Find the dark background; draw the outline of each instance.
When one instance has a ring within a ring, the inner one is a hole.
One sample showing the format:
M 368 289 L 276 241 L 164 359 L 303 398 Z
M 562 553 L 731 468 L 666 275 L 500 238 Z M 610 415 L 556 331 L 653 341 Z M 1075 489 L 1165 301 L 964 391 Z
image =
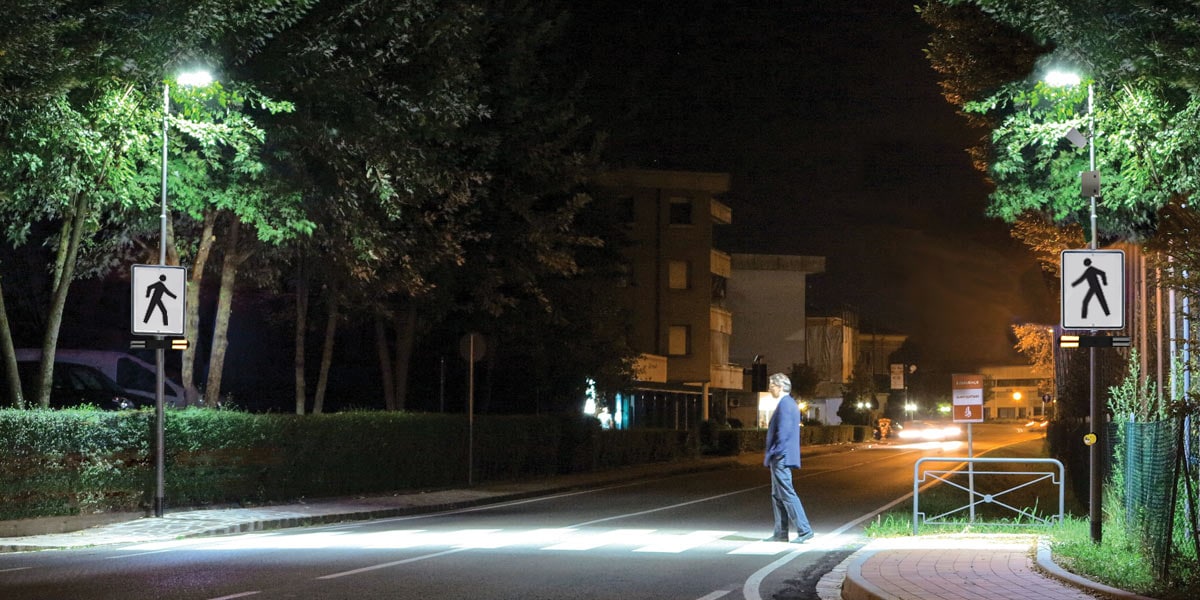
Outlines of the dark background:
M 949 386 L 949 373 L 975 370 L 982 365 L 1023 363 L 1014 351 L 1010 325 L 1025 322 L 1057 323 L 1057 305 L 1030 253 L 1009 236 L 1006 224 L 984 217 L 989 189 L 964 150 L 986 132 L 972 131 L 941 96 L 936 75 L 923 55 L 931 30 L 906 0 L 840 0 L 836 2 L 637 2 L 616 7 L 598 0 L 572 1 L 580 60 L 589 66 L 588 105 L 600 120 L 612 124 L 609 159 L 615 166 L 729 172 L 734 186 L 728 198 L 734 223 L 719 230 L 718 247 L 729 252 L 826 256 L 826 273 L 809 277 L 809 315 L 835 315 L 848 308 L 859 313 L 863 330 L 910 335 L 904 359 Z

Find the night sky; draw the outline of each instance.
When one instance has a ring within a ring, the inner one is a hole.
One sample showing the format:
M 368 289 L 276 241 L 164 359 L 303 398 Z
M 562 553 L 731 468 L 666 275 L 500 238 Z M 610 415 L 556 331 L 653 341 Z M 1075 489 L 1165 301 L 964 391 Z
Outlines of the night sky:
M 725 251 L 826 256 L 827 272 L 809 279 L 809 315 L 830 315 L 846 307 L 859 312 L 864 330 L 909 334 L 914 361 L 937 373 L 973 370 L 983 365 L 1022 362 L 1011 346 L 1010 324 L 1025 322 L 1057 323 L 1057 306 L 1032 256 L 1008 235 L 1006 224 L 984 217 L 989 188 L 963 150 L 985 132 L 968 130 L 963 119 L 941 98 L 936 77 L 922 53 L 931 32 L 907 0 L 840 0 L 836 2 L 637 2 L 615 8 L 599 0 L 572 2 L 581 63 L 590 75 L 587 106 L 601 124 L 611 124 L 610 160 L 616 166 L 731 172 L 734 186 L 726 200 L 733 209 L 733 224 L 720 231 L 717 245 Z

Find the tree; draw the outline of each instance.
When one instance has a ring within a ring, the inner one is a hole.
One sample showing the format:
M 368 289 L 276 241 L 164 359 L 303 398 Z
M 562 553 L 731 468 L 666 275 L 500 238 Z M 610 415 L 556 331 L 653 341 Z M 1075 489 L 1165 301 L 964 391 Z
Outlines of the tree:
M 175 254 L 194 261 L 188 288 L 187 323 L 199 325 L 199 291 L 211 251 L 220 245 L 222 257 L 218 301 L 204 402 L 214 407 L 219 401 L 228 326 L 239 268 L 264 244 L 280 244 L 298 236 L 311 235 L 315 224 L 304 214 L 300 194 L 272 166 L 265 143 L 267 133 L 255 120 L 293 110 L 291 103 L 274 100 L 245 85 L 232 82 L 227 85 L 218 82 L 201 89 L 177 91 L 173 98 L 175 110 L 168 120 L 183 134 L 170 137 L 169 185 L 174 182 L 171 207 L 176 213 L 188 216 L 199 228 L 197 237 L 173 236 Z M 194 351 L 188 350 L 183 357 L 184 385 L 192 389 Z M 254 235 L 243 237 L 242 226 L 249 228 Z M 194 337 L 200 332 L 190 329 Z
M 820 374 L 813 368 L 807 364 L 803 363 L 796 363 L 791 366 L 790 379 L 792 383 L 792 395 L 797 398 L 811 398 L 815 393 L 817 387 L 821 380 Z
M 132 85 L 110 82 L 96 87 L 34 100 L 21 107 L 9 106 L 7 123 L 0 133 L 0 190 L 6 190 L 6 200 L 0 208 L 7 239 L 16 246 L 27 242 L 34 222 L 55 222 L 58 230 L 45 242 L 55 244 L 48 315 L 41 345 L 43 359 L 32 400 L 44 408 L 48 406 L 55 350 L 64 309 L 82 248 L 92 244 L 122 245 L 127 234 L 118 227 L 114 236 L 96 235 L 102 229 L 145 206 L 148 191 L 137 173 L 149 157 L 148 129 L 152 130 L 142 97 Z
M 113 247 L 130 244 L 145 222 L 143 210 L 154 196 L 145 189 L 145 174 L 153 173 L 149 139 L 157 129 L 153 121 L 154 93 L 162 76 L 177 63 L 197 56 L 225 35 L 237 40 L 241 48 L 250 49 L 303 14 L 314 0 L 232 2 L 228 0 L 110 0 L 97 2 L 77 0 L 14 0 L 0 15 L 0 115 L 4 150 L 0 160 L 0 210 L 9 243 L 24 245 L 33 224 L 51 223 L 57 226 L 55 255 L 39 382 L 44 389 L 49 383 L 62 312 L 79 260 L 95 242 L 111 242 Z M 83 269 L 86 274 L 103 273 L 113 262 L 111 253 L 93 269 Z M 6 370 L 13 371 L 15 358 L 6 352 Z M 0 314 L 8 331 L 6 311 Z
M 297 170 L 307 178 L 306 202 L 314 219 L 322 225 L 320 238 L 294 247 L 306 269 L 294 279 L 298 317 L 306 320 L 309 290 L 338 291 L 324 298 L 324 306 L 331 308 L 348 299 L 359 303 L 351 308 L 385 321 L 409 313 L 405 305 L 431 290 L 430 271 L 463 263 L 463 243 L 476 235 L 465 222 L 475 189 L 487 178 L 467 165 L 458 147 L 470 122 L 484 117 L 488 110 L 480 101 L 479 63 L 484 25 L 481 8 L 475 3 L 416 0 L 404 2 L 369 0 L 348 5 L 322 3 L 303 22 L 266 44 L 261 55 L 242 67 L 247 76 L 259 82 L 264 90 L 295 101 L 298 111 L 274 122 Z M 296 323 L 297 362 L 304 353 L 306 322 Z M 297 364 L 297 411 L 303 411 L 303 365 Z M 402 407 L 393 396 L 386 404 Z
M 1097 146 L 1097 166 L 1103 175 L 1104 188 L 1099 210 L 1099 229 L 1106 238 L 1144 241 L 1154 233 L 1159 213 L 1173 198 L 1191 196 L 1199 169 L 1190 159 L 1200 148 L 1196 138 L 1199 106 L 1194 91 L 1200 88 L 1200 60 L 1194 59 L 1198 14 L 1193 10 L 1145 10 L 1143 4 L 1132 1 L 1109 3 L 1100 11 L 1091 2 L 1018 2 L 1003 0 L 978 0 L 972 3 L 985 9 L 989 18 L 1023 32 L 1045 49 L 1031 74 L 1016 77 L 981 98 L 963 101 L 964 111 L 986 117 L 995 125 L 990 145 L 989 174 L 996 186 L 989 212 L 1011 222 L 1030 211 L 1041 213 L 1055 223 L 1088 223 L 1088 200 L 1079 196 L 1077 172 L 1089 169 L 1087 149 L 1077 149 L 1063 140 L 1070 127 L 1092 134 Z M 1081 69 L 1096 91 L 1094 132 L 1085 120 L 1087 86 L 1058 90 L 1038 81 L 1040 74 L 1058 63 Z M 972 65 L 959 66 L 956 70 L 969 70 Z M 1011 70 L 997 75 L 1011 78 Z

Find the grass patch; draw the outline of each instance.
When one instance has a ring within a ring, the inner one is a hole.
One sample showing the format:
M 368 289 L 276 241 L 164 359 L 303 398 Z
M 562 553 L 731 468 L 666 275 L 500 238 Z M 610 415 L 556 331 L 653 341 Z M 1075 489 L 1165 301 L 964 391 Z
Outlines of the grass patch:
M 1067 486 L 1064 518 L 1050 525 L 1037 524 L 1019 516 L 1001 516 L 976 509 L 976 522 L 970 522 L 965 513 L 947 516 L 944 524 L 918 523 L 917 535 L 990 534 L 1034 534 L 1049 540 L 1053 559 L 1058 565 L 1087 579 L 1131 592 L 1164 600 L 1182 600 L 1200 597 L 1200 574 L 1195 571 L 1196 560 L 1176 560 L 1169 576 L 1159 581 L 1148 551 L 1122 524 L 1122 520 L 1106 515 L 1100 544 L 1093 543 L 1086 506 L 1075 498 Z M 913 535 L 913 505 L 911 499 L 880 515 L 864 527 L 867 536 L 880 538 Z M 942 514 L 966 503 L 968 493 L 942 483 L 921 491 L 919 508 L 926 516 Z M 1042 490 L 1022 490 L 1002 496 L 1006 503 L 1044 517 L 1048 513 L 1057 515 L 1057 491 L 1053 492 L 1052 502 L 1047 502 L 1045 490 L 1054 487 L 1047 481 L 1033 486 Z M 1036 458 L 1045 456 L 1044 444 L 1038 440 L 998 449 L 987 456 L 1001 458 Z M 1031 471 L 1033 464 L 985 464 L 988 471 L 1014 470 Z M 1012 484 L 1017 476 L 997 475 L 999 485 Z M 977 479 L 976 492 L 986 493 L 990 484 Z M 1106 496 L 1105 507 L 1112 507 L 1117 500 Z

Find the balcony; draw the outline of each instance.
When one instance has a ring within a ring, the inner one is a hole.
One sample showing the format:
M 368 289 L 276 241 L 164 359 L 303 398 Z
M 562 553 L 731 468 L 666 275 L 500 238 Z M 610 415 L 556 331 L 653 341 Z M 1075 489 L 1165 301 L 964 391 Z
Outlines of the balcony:
M 642 353 L 638 357 L 634 365 L 634 376 L 638 381 L 647 382 L 663 383 L 667 382 L 668 360 L 665 356 Z
M 743 390 L 743 371 L 742 367 L 734 365 L 712 365 L 710 368 L 710 377 L 711 387 L 715 388 L 733 390 Z

